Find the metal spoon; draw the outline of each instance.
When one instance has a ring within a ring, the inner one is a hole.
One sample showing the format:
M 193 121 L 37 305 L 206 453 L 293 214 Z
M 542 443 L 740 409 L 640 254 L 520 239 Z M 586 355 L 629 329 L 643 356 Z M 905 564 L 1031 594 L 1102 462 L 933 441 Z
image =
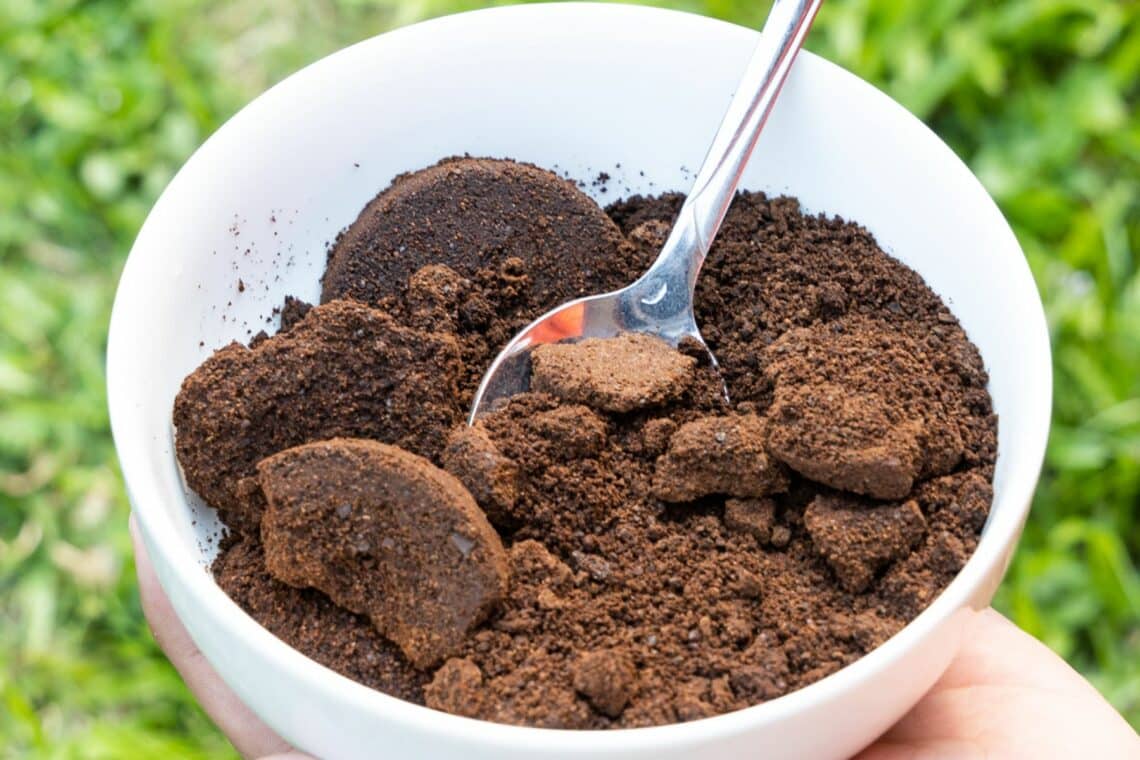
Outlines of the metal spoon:
M 497 400 L 528 390 L 530 373 L 529 351 L 535 346 L 571 338 L 612 337 L 625 332 L 641 332 L 655 335 L 674 345 L 689 337 L 704 345 L 693 315 L 693 295 L 698 273 L 733 198 L 741 176 L 782 85 L 823 0 L 776 0 L 761 32 L 760 39 L 674 225 L 656 261 L 637 281 L 620 290 L 573 300 L 546 313 L 517 334 L 496 357 L 482 379 L 471 408 L 469 424 L 492 407 Z

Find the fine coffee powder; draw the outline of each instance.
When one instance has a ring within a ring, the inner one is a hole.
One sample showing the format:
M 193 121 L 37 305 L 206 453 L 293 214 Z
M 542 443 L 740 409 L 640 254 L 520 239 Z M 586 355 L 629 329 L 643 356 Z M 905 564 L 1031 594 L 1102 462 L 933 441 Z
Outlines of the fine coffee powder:
M 947 308 L 916 273 L 888 256 L 857 223 L 803 213 L 795 199 L 738 193 L 704 267 L 697 291 L 697 319 L 729 392 L 702 354 L 637 336 L 544 347 L 535 353 L 533 388 L 467 428 L 464 419 L 479 378 L 501 345 L 536 315 L 572 297 L 619 287 L 643 272 L 659 250 L 682 196 L 631 197 L 602 210 L 569 182 L 538 168 L 507 161 L 463 158 L 398 178 L 333 246 L 319 306 L 287 302 L 278 335 L 221 349 L 186 380 L 174 408 L 177 452 L 187 480 L 231 528 L 212 570 L 220 586 L 266 628 L 303 653 L 352 679 L 406 700 L 476 718 L 535 726 L 595 729 L 657 725 L 715 715 L 773 699 L 828 675 L 871 651 L 923 610 L 959 571 L 974 548 L 991 503 L 997 429 L 981 358 Z

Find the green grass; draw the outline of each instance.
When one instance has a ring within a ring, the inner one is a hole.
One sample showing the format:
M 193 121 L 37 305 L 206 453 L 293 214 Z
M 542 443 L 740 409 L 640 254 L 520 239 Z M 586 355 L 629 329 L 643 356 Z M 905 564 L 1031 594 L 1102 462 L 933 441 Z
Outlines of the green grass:
M 266 86 L 326 52 L 399 24 L 481 4 L 467 0 L 259 2 L 255 0 L 87 0 L 8 0 L 0 5 L 0 738 L 0 757 L 217 757 L 229 751 L 149 638 L 136 598 L 126 528 L 127 507 L 108 430 L 103 374 L 105 334 L 117 273 L 149 206 L 183 160 L 220 122 Z M 829 0 L 808 46 L 877 84 L 929 123 L 978 173 L 1016 229 L 1046 302 L 1055 353 L 1056 403 L 1046 468 L 1026 533 L 998 599 L 999 605 L 1093 680 L 1135 726 L 1140 726 L 1140 369 L 1140 119 L 1136 114 L 1140 61 L 1140 5 L 1109 0 L 1029 0 L 898 3 L 888 0 Z M 759 24 L 767 6 L 744 0 L 696 0 L 670 4 L 751 25 Z

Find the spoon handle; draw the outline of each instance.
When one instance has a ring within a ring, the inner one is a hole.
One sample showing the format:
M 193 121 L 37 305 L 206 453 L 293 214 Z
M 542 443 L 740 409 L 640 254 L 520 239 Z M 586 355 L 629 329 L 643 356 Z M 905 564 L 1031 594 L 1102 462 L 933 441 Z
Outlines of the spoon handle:
M 742 174 L 779 92 L 823 0 L 776 0 L 761 32 L 759 42 L 750 60 L 661 253 L 639 282 L 649 287 L 655 282 L 685 280 L 691 295 L 701 265 L 732 201 Z

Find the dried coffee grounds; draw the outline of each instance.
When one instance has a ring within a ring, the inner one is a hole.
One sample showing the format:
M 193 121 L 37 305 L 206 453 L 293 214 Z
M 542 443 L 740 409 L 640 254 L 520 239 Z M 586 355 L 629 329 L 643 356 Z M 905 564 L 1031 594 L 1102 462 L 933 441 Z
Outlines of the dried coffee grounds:
M 569 298 L 630 282 L 654 259 L 682 199 L 676 194 L 625 199 L 603 211 L 572 184 L 538 168 L 508 161 L 462 158 L 398 178 L 333 246 L 319 306 L 288 302 L 278 335 L 221 349 L 186 380 L 175 404 L 177 452 L 188 482 L 231 528 L 212 570 L 223 589 L 264 626 L 302 653 L 374 689 L 452 713 L 524 725 L 592 729 L 657 725 L 714 715 L 769 700 L 822 678 L 872 650 L 918 614 L 958 572 L 974 548 L 992 498 L 996 428 L 981 358 L 941 299 L 856 223 L 803 213 L 794 199 L 739 193 L 708 259 L 697 292 L 697 323 L 720 363 L 731 401 L 722 399 L 720 376 L 693 353 L 638 336 L 544 347 L 535 355 L 533 388 L 467 428 L 463 421 L 478 379 L 500 346 L 532 318 Z

